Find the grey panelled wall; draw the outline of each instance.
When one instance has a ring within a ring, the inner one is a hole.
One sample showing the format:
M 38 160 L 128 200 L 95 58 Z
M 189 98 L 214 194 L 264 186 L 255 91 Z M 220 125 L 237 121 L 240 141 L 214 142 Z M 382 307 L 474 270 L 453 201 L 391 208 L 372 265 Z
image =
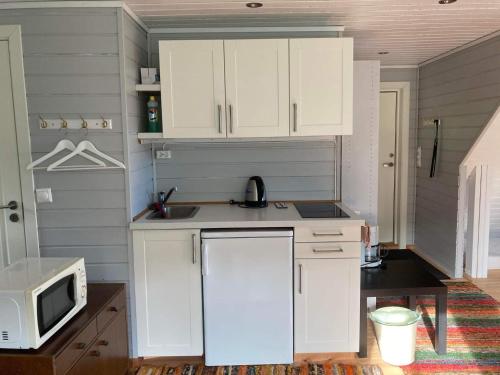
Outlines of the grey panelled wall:
M 123 141 L 123 123 L 121 101 L 117 15 L 118 9 L 106 8 L 93 9 L 74 8 L 70 9 L 25 9 L 0 11 L 0 24 L 21 24 L 32 151 L 34 159 L 52 150 L 60 139 L 68 138 L 76 142 L 88 138 L 101 150 L 120 160 L 125 160 Z M 128 240 L 127 231 L 128 221 L 125 202 L 125 173 L 119 169 L 110 171 L 58 172 L 35 171 L 35 187 L 52 187 L 54 203 L 38 205 L 38 218 L 41 256 L 84 256 L 89 280 L 128 280 Z M 81 115 L 88 118 L 110 117 L 113 122 L 113 130 L 66 131 L 38 129 L 38 117 L 57 118 L 59 115 L 76 120 Z
M 418 143 L 422 148 L 422 168 L 417 168 L 416 191 L 416 209 L 415 242 L 417 247 L 424 255 L 429 257 L 451 274 L 458 274 L 462 262 L 456 262 L 456 236 L 458 193 L 458 175 L 460 163 L 500 103 L 500 37 L 496 37 L 482 43 L 458 52 L 422 67 L 419 74 L 419 114 Z M 429 172 L 434 134 L 433 127 L 422 127 L 423 119 L 431 119 L 436 117 L 442 120 L 440 144 L 436 178 L 429 178 Z
M 410 108 L 409 149 L 408 172 L 408 191 L 407 198 L 408 202 L 407 223 L 407 244 L 414 244 L 415 210 L 415 195 L 416 173 L 416 154 L 417 132 L 417 123 L 418 113 L 417 109 L 418 101 L 418 68 L 381 68 L 381 82 L 410 82 Z
M 269 200 L 279 200 L 334 199 L 334 173 L 335 145 L 334 141 L 315 141 L 297 142 L 263 143 L 195 144 L 176 144 L 169 147 L 172 152 L 172 159 L 156 160 L 157 190 L 166 190 L 173 186 L 178 186 L 179 190 L 171 196 L 173 201 L 220 201 L 232 199 L 239 200 L 244 198 L 244 191 L 248 177 L 254 175 L 261 175 L 265 181 Z
M 146 104 L 147 96 L 137 92 L 135 86 L 140 80 L 140 67 L 148 67 L 148 51 L 147 34 L 129 15 L 122 11 L 123 19 L 124 67 L 126 112 L 128 132 L 125 141 L 127 145 L 129 164 L 128 176 L 130 189 L 129 200 L 131 218 L 143 211 L 151 202 L 154 184 L 153 179 L 153 163 L 150 145 L 140 145 L 137 140 L 137 133 L 146 131 Z

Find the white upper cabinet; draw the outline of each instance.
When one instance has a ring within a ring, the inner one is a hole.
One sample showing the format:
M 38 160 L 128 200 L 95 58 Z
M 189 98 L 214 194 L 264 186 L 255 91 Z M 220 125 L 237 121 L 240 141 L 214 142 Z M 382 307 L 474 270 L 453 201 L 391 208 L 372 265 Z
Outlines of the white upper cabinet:
M 289 92 L 288 39 L 259 39 L 257 40 L 224 40 L 226 83 L 227 131 L 228 137 L 262 137 L 289 136 Z
M 161 83 L 161 94 L 163 135 L 167 138 L 226 138 L 226 126 L 224 113 L 225 105 L 224 64 L 224 46 L 222 40 L 194 40 L 184 41 L 159 41 Z
M 352 134 L 353 96 L 353 40 L 348 38 L 310 38 L 304 39 L 215 40 L 159 41 L 163 138 L 233 138 L 346 135 Z
M 289 47 L 290 63 L 290 136 L 300 136 L 343 135 L 352 134 L 353 96 L 353 40 L 348 38 L 310 38 L 308 39 L 291 39 Z

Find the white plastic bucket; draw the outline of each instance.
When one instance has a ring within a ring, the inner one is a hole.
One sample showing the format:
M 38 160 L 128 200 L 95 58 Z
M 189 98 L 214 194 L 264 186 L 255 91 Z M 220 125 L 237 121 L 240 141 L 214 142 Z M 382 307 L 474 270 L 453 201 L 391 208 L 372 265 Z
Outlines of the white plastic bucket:
M 370 319 L 373 321 L 382 359 L 389 364 L 397 366 L 409 365 L 415 361 L 416 330 L 418 320 L 420 317 L 420 313 L 401 307 L 384 307 L 377 310 L 370 314 Z

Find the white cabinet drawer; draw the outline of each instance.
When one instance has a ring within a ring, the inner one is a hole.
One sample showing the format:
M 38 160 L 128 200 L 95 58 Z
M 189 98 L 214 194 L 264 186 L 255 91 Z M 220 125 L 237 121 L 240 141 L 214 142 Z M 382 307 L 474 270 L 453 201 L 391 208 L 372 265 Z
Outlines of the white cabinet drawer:
M 360 258 L 360 242 L 331 242 L 329 243 L 323 242 L 317 243 L 295 243 L 295 258 L 356 258 Z
M 361 241 L 361 229 L 359 225 L 351 225 L 347 224 L 345 225 L 325 225 L 321 226 L 317 225 L 307 226 L 300 226 L 295 228 L 295 242 L 321 242 L 344 241 L 350 242 L 351 241 Z

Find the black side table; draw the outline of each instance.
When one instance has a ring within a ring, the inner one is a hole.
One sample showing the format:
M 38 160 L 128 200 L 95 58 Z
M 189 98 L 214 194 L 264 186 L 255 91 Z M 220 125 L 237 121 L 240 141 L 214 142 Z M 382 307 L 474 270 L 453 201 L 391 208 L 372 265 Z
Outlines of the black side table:
M 360 329 L 360 349 L 358 356 L 362 358 L 367 357 L 367 297 L 407 297 L 408 301 L 408 305 L 410 309 L 416 309 L 416 295 L 434 295 L 436 299 L 435 347 L 437 354 L 446 354 L 447 326 L 447 286 L 413 260 L 396 260 L 386 259 L 381 267 L 362 269 L 361 274 Z

